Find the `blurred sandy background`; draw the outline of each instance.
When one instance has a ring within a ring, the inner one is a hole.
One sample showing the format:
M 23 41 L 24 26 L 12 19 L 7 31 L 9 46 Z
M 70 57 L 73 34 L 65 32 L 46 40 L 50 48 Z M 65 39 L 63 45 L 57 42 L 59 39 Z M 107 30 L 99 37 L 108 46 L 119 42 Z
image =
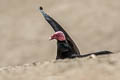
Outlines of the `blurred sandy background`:
M 120 32 L 120 0 L 0 0 L 0 80 L 119 80 L 120 78 L 120 60 L 119 62 L 120 56 L 120 44 L 119 46 L 120 38 L 119 36 Z M 43 16 L 39 13 L 39 6 L 43 6 L 46 13 L 47 13 L 60 23 L 64 28 L 70 35 L 78 46 L 82 55 L 83 54 L 104 50 L 108 50 L 112 51 L 117 54 L 102 56 L 100 56 L 94 59 L 86 58 L 68 60 L 70 59 L 55 61 L 56 53 L 56 40 L 50 41 L 48 40 L 49 36 L 54 33 L 54 32 L 48 23 L 44 20 Z
M 42 61 L 54 60 L 56 56 L 56 41 L 49 41 L 48 39 L 50 35 L 54 33 L 52 29 L 49 24 L 45 21 L 43 17 L 40 13 L 39 10 L 39 6 L 43 6 L 46 13 L 47 13 L 60 23 L 71 36 L 78 46 L 82 54 L 104 50 L 109 50 L 115 52 L 120 50 L 120 43 L 119 45 L 120 39 L 119 35 L 120 33 L 120 1 L 118 0 L 0 0 L 0 66 L 17 65 L 34 62 L 37 61 L 44 62 Z

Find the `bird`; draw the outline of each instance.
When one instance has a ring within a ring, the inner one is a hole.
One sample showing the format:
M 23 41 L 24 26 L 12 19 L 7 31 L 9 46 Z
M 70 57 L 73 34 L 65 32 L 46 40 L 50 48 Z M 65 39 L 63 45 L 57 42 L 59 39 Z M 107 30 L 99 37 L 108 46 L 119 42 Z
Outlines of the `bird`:
M 56 21 L 50 16 L 46 13 L 44 11 L 42 6 L 40 6 L 40 11 L 43 16 L 47 22 L 48 22 L 55 32 L 51 37 L 50 35 L 50 40 L 55 40 L 53 39 L 57 40 L 57 53 L 56 60 L 61 59 L 67 59 L 80 58 L 87 57 L 93 55 L 98 56 L 99 55 L 110 54 L 113 52 L 109 51 L 105 50 L 106 51 L 100 51 L 91 53 L 85 54 L 84 55 L 80 53 L 79 49 L 75 43 L 65 30 L 63 28 L 60 24 L 59 25 L 57 21 Z

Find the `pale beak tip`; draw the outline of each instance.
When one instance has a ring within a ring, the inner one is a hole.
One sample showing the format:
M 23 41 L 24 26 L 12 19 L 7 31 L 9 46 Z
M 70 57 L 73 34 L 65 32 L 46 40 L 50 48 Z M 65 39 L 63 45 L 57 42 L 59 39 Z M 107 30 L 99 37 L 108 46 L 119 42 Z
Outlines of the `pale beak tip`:
M 52 40 L 51 36 L 50 38 L 49 36 L 49 40 Z

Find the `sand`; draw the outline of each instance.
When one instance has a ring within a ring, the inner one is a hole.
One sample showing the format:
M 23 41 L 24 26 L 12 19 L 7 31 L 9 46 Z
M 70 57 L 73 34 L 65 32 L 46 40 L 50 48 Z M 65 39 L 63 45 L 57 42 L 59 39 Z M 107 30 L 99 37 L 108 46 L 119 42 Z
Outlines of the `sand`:
M 64 80 L 68 79 L 73 80 L 95 80 L 119 80 L 119 57 L 120 47 L 119 43 L 120 39 L 119 35 L 120 33 L 120 14 L 120 1 L 118 0 L 62 0 L 8 0 L 0 0 L 0 69 L 2 70 L 0 73 L 0 80 L 20 80 L 18 79 L 25 80 Z M 105 56 L 101 56 L 96 59 L 91 59 L 87 58 L 83 59 L 79 59 L 55 61 L 56 55 L 56 40 L 50 41 L 48 39 L 54 32 L 48 23 L 44 20 L 43 16 L 39 13 L 39 6 L 43 6 L 45 11 L 61 24 L 64 28 L 70 35 L 73 39 L 79 48 L 82 55 L 83 54 L 104 50 L 112 51 L 115 55 Z M 27 67 L 23 66 L 28 63 Z M 35 62 L 35 65 L 31 64 Z M 16 65 L 18 67 L 16 70 Z M 2 68 L 6 68 L 5 70 Z
M 113 54 L 104 56 L 100 56 L 93 59 L 88 57 L 87 58 L 71 59 L 60 60 L 56 61 L 57 60 L 47 61 L 42 62 L 44 63 L 36 62 L 29 64 L 20 65 L 16 66 L 12 66 L 4 67 L 0 68 L 0 80 L 69 80 L 67 79 L 72 80 L 119 80 L 120 76 L 119 77 L 120 69 L 120 64 L 119 60 L 120 56 L 120 53 L 117 53 Z

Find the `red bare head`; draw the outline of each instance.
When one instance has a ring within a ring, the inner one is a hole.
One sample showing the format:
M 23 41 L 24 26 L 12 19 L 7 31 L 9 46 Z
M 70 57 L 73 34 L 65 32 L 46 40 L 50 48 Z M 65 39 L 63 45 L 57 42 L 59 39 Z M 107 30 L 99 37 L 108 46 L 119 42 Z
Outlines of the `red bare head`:
M 66 40 L 64 33 L 62 31 L 58 31 L 54 33 L 50 38 L 50 40 L 56 39 L 57 40 L 62 41 Z

